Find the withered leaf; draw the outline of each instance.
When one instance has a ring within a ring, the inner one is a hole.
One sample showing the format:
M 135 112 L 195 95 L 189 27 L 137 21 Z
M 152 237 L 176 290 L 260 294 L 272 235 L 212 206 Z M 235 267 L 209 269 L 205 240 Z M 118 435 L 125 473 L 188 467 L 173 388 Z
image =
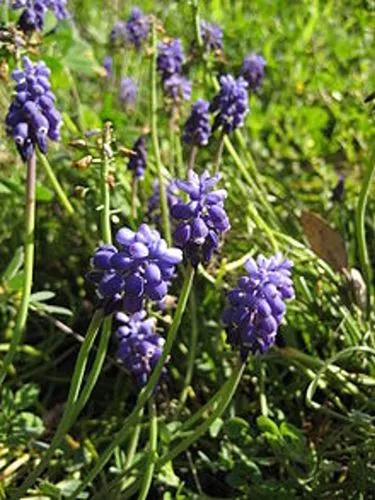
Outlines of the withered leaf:
M 326 262 L 336 271 L 342 272 L 343 270 L 348 268 L 348 258 L 344 241 L 340 233 L 334 229 L 320 216 L 312 212 L 304 211 L 300 220 L 305 234 L 313 250 L 320 258 Z

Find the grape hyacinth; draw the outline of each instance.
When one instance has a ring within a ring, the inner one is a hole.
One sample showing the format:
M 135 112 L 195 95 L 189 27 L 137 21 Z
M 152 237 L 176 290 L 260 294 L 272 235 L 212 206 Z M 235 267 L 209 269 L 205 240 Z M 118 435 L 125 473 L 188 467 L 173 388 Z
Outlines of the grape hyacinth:
M 163 81 L 164 81 L 174 74 L 180 74 L 184 60 L 184 54 L 181 42 L 179 39 L 172 39 L 166 42 L 161 42 L 158 44 L 157 67 L 158 70 L 161 75 Z
M 220 26 L 214 23 L 210 23 L 206 21 L 202 20 L 200 24 L 201 34 L 205 49 L 208 51 L 222 50 L 223 46 L 223 32 Z
M 56 141 L 60 139 L 61 116 L 55 107 L 55 97 L 51 89 L 49 79 L 50 71 L 43 61 L 32 63 L 29 58 L 23 57 L 23 64 L 24 70 L 16 69 L 12 74 L 12 78 L 16 83 L 16 94 L 11 104 L 5 120 L 8 134 L 13 136 L 18 150 L 23 160 L 26 161 L 30 159 L 37 145 L 43 154 L 47 154 L 48 144 L 48 139 Z
M 185 77 L 181 75 L 176 73 L 168 78 L 163 82 L 165 95 L 172 99 L 176 103 L 180 102 L 183 100 L 189 100 L 191 96 L 192 86 L 191 82 Z
M 158 226 L 160 225 L 160 193 L 159 182 L 155 181 L 153 185 L 153 192 L 148 201 L 148 205 L 147 212 L 148 220 Z M 168 207 L 170 211 L 173 206 L 178 202 L 178 189 L 176 185 L 176 181 L 172 180 L 166 186 L 166 194 Z
M 207 145 L 211 134 L 211 127 L 209 119 L 209 103 L 203 99 L 199 99 L 192 105 L 192 111 L 184 126 L 183 139 L 185 143 L 198 146 L 203 146 Z
M 156 331 L 156 322 L 154 318 L 147 318 L 146 311 L 141 311 L 129 316 L 121 312 L 116 314 L 116 319 L 119 325 L 116 333 L 119 341 L 118 357 L 125 367 L 135 379 L 137 385 L 142 386 L 146 384 L 151 373 L 158 361 L 161 355 L 165 341 Z
M 58 20 L 68 19 L 69 15 L 66 8 L 67 0 L 14 0 L 11 5 L 13 10 L 23 9 L 23 11 L 18 22 L 20 29 L 26 33 L 34 31 L 40 31 L 43 29 L 45 16 L 48 10 L 52 10 L 55 16 Z
M 150 31 L 150 22 L 148 16 L 144 15 L 138 7 L 134 7 L 131 12 L 130 16 L 125 26 L 125 38 L 128 43 L 134 45 L 138 49 L 141 47 L 142 43 L 147 37 Z
M 259 89 L 262 84 L 265 74 L 265 70 L 266 62 L 262 56 L 255 54 L 250 54 L 244 58 L 243 65 L 242 64 L 241 74 L 248 84 L 251 90 L 255 92 Z
M 110 35 L 110 43 L 114 45 L 115 44 L 117 43 L 121 45 L 121 44 L 125 43 L 126 39 L 126 23 L 123 21 L 117 21 L 113 26 Z
M 107 310 L 119 309 L 129 313 L 139 312 L 143 307 L 146 299 L 153 301 L 161 301 L 166 295 L 171 281 L 175 273 L 175 266 L 182 261 L 182 252 L 177 248 L 168 248 L 166 243 L 157 230 L 153 230 L 146 224 L 142 224 L 136 232 L 126 227 L 121 228 L 116 235 L 116 240 L 119 248 L 112 245 L 103 245 L 96 250 L 92 262 L 94 268 L 87 277 L 97 285 L 97 292 Z
M 133 78 L 129 77 L 123 77 L 120 84 L 119 98 L 122 104 L 127 108 L 131 108 L 135 105 L 137 98 L 138 92 L 138 88 L 137 84 Z
M 113 58 L 109 55 L 108 55 L 104 57 L 103 62 L 103 66 L 105 70 L 106 74 L 106 77 L 109 78 L 111 77 L 113 69 Z
M 139 178 L 143 177 L 146 167 L 147 161 L 147 157 L 146 140 L 144 136 L 140 136 L 134 144 L 132 148 L 133 152 L 129 159 L 128 166 L 129 169 L 134 172 L 135 177 Z
M 224 310 L 223 319 L 229 343 L 240 348 L 242 358 L 246 359 L 249 352 L 256 353 L 264 353 L 274 344 L 278 328 L 284 316 L 286 308 L 285 301 L 294 298 L 294 290 L 291 276 L 292 262 L 286 259 L 279 253 L 268 259 L 261 255 L 255 260 L 250 258 L 245 266 L 248 275 L 238 278 L 237 287 L 230 291 L 228 295 L 229 306 Z
M 221 177 L 218 173 L 212 177 L 206 171 L 200 176 L 191 170 L 188 174 L 188 181 L 177 180 L 176 185 L 179 189 L 188 195 L 190 201 L 184 202 L 181 199 L 171 207 L 171 215 L 178 223 L 174 233 L 174 244 L 183 250 L 193 266 L 197 266 L 199 262 L 207 263 L 212 257 L 214 251 L 218 249 L 221 235 L 229 230 L 230 226 L 228 218 L 224 208 L 224 200 L 227 194 L 224 189 L 212 190 Z
M 231 75 L 224 75 L 220 77 L 220 91 L 214 98 L 210 106 L 210 110 L 216 113 L 213 127 L 213 131 L 222 126 L 224 133 L 230 133 L 239 127 L 243 126 L 245 117 L 249 110 L 248 102 L 247 83 L 241 76 L 237 80 Z

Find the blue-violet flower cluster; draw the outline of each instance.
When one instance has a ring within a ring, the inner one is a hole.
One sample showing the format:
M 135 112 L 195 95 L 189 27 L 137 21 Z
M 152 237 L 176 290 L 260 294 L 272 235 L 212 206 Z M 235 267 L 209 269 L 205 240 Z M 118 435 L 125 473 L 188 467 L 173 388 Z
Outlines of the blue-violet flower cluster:
M 138 92 L 138 88 L 137 84 L 133 78 L 129 77 L 122 78 L 120 83 L 119 98 L 122 104 L 127 108 L 131 108 L 135 105 L 137 98 Z
M 265 70 L 266 62 L 262 56 L 255 54 L 250 54 L 244 58 L 243 65 L 242 64 L 241 74 L 248 84 L 251 90 L 255 92 L 259 89 L 262 84 L 265 74 Z
M 184 54 L 181 42 L 179 39 L 172 39 L 165 42 L 158 43 L 157 68 L 161 76 L 162 81 L 165 94 L 175 102 L 189 99 L 191 95 L 191 83 L 187 78 L 182 75 L 182 68 L 184 60 Z
M 211 127 L 209 117 L 209 110 L 210 104 L 206 101 L 202 99 L 198 99 L 192 106 L 192 111 L 184 126 L 183 139 L 185 143 L 199 146 L 203 146 L 207 145 L 211 134 Z
M 214 252 L 218 248 L 221 235 L 230 229 L 229 220 L 224 208 L 224 200 L 227 194 L 224 189 L 214 190 L 214 187 L 220 179 L 219 173 L 212 177 L 206 171 L 200 176 L 193 171 L 189 171 L 188 177 L 188 181 L 176 180 L 176 186 L 182 191 L 188 195 L 188 201 L 186 202 L 181 199 L 171 207 L 171 216 L 176 219 L 178 223 L 174 233 L 174 242 L 179 248 L 183 249 L 187 257 L 195 267 L 200 262 L 206 263 L 211 259 Z
M 88 278 L 96 284 L 98 294 L 104 301 L 105 307 L 110 310 L 114 309 L 123 310 L 128 313 L 141 311 L 147 298 L 153 301 L 160 301 L 165 298 L 170 283 L 175 273 L 175 266 L 182 261 L 182 252 L 177 248 L 168 248 L 167 243 L 160 236 L 159 232 L 150 228 L 147 224 L 142 224 L 136 232 L 126 227 L 121 228 L 116 234 L 116 238 L 119 248 L 113 245 L 103 245 L 96 250 L 92 262 L 94 270 L 89 273 Z
M 210 23 L 206 21 L 202 20 L 200 24 L 201 34 L 205 49 L 208 51 L 222 50 L 223 46 L 223 32 L 220 26 L 214 23 Z
M 220 77 L 220 90 L 211 103 L 210 110 L 216 113 L 213 128 L 214 131 L 221 126 L 225 133 L 230 133 L 243 125 L 245 117 L 249 110 L 248 102 L 247 83 L 242 77 L 236 79 L 231 75 L 224 75 Z
M 128 168 L 134 173 L 135 177 L 139 178 L 143 177 L 146 168 L 147 162 L 147 157 L 146 140 L 145 136 L 140 136 L 134 144 L 132 148 L 133 154 L 129 157 Z
M 147 37 L 150 31 L 150 21 L 148 16 L 144 15 L 142 11 L 137 7 L 133 7 L 129 18 L 125 25 L 125 39 L 127 43 L 134 45 L 138 49 L 141 47 L 142 43 Z
M 132 375 L 139 386 L 145 385 L 153 369 L 157 363 L 161 355 L 165 341 L 156 331 L 156 323 L 154 318 L 147 318 L 145 310 L 129 316 L 121 312 L 116 314 L 116 319 L 119 325 L 117 331 L 117 335 L 119 342 L 118 356 L 126 368 Z
M 25 32 L 40 31 L 43 29 L 45 16 L 48 10 L 52 10 L 58 20 L 68 19 L 69 15 L 66 8 L 67 0 L 14 0 L 11 5 L 13 10 L 23 9 L 18 22 L 21 30 Z
M 278 328 L 284 316 L 286 308 L 285 301 L 294 297 L 294 290 L 291 276 L 292 262 L 283 258 L 281 254 L 277 254 L 268 259 L 261 255 L 255 260 L 250 258 L 245 266 L 248 274 L 240 278 L 237 283 L 237 287 L 230 291 L 228 295 L 229 305 L 224 312 L 223 321 L 227 332 L 229 344 L 239 347 L 243 359 L 245 359 L 249 352 L 256 353 L 264 353 L 274 344 Z
M 60 139 L 61 116 L 55 107 L 55 97 L 52 91 L 49 79 L 50 71 L 44 62 L 32 63 L 29 58 L 23 57 L 23 64 L 24 70 L 17 69 L 13 71 L 12 78 L 16 83 L 16 94 L 11 104 L 5 120 L 8 133 L 13 136 L 18 150 L 24 161 L 29 160 L 33 154 L 36 144 L 42 153 L 46 154 L 48 147 L 48 139 L 56 141 Z

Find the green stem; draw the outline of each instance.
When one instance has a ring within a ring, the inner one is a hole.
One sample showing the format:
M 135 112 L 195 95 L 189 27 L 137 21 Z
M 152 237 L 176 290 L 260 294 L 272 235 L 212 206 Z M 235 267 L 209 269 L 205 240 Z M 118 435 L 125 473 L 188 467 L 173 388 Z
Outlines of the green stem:
M 147 500 L 149 491 L 152 484 L 152 480 L 155 467 L 156 456 L 157 450 L 157 440 L 158 434 L 157 417 L 155 404 L 152 397 L 149 401 L 150 429 L 149 432 L 149 455 L 144 475 L 140 493 L 137 500 Z
M 164 236 L 169 246 L 172 240 L 171 236 L 168 205 L 166 191 L 162 171 L 163 166 L 162 163 L 158 136 L 157 109 L 157 43 L 156 24 L 155 20 L 152 25 L 152 53 L 150 71 L 151 89 L 150 98 L 151 130 L 152 140 L 155 158 L 157 169 L 157 173 L 159 185 L 162 221 Z
M 194 273 L 194 269 L 190 268 L 185 278 L 174 317 L 172 324 L 169 329 L 166 341 L 161 355 L 146 385 L 140 393 L 135 406 L 129 416 L 125 419 L 122 427 L 113 438 L 109 446 L 105 449 L 97 463 L 82 482 L 78 489 L 69 498 L 73 499 L 77 498 L 78 493 L 82 491 L 101 471 L 111 457 L 116 447 L 121 445 L 129 432 L 138 419 L 139 412 L 144 406 L 152 395 L 159 380 L 162 370 L 171 350 L 185 310 L 193 282 Z
M 367 286 L 367 302 L 368 314 L 371 309 L 372 269 L 367 248 L 365 228 L 365 217 L 367 202 L 372 180 L 375 172 L 375 150 L 374 150 L 363 182 L 356 210 L 356 232 L 359 256 L 360 264 L 363 274 L 364 274 Z
M 195 167 L 195 163 L 198 150 L 198 147 L 195 145 L 193 145 L 191 150 L 190 155 L 188 166 L 188 172 L 191 171 L 193 171 Z
M 181 453 L 187 449 L 204 434 L 205 434 L 213 422 L 223 414 L 233 397 L 242 376 L 246 364 L 242 363 L 233 373 L 230 379 L 230 383 L 227 386 L 216 408 L 212 413 L 210 417 L 208 418 L 192 432 L 192 434 L 184 439 L 177 445 L 164 455 L 157 461 L 157 467 L 160 467 L 172 460 Z
M 16 492 L 15 498 L 21 498 L 40 476 L 48 465 L 55 451 L 61 442 L 69 428 L 72 418 L 75 414 L 78 397 L 82 383 L 84 374 L 88 359 L 88 355 L 90 351 L 95 339 L 103 318 L 103 310 L 97 310 L 92 319 L 88 328 L 84 341 L 81 346 L 75 366 L 74 371 L 64 412 L 52 441 L 47 451 L 36 468 L 28 476 Z
M 102 208 L 101 215 L 101 236 L 105 244 L 112 244 L 110 213 L 110 195 L 108 179 L 110 158 L 109 156 L 111 137 L 110 123 L 107 122 L 104 126 L 102 140 L 103 141 L 102 148 L 102 152 L 101 185 Z
M 259 388 L 259 400 L 261 413 L 262 415 L 267 417 L 268 415 L 268 408 L 267 399 L 265 391 L 265 375 L 266 377 L 265 365 L 262 361 L 261 359 L 257 358 L 255 359 L 256 367 L 258 372 Z
M 197 310 L 195 293 L 194 289 L 192 289 L 189 302 L 190 307 L 191 321 L 191 333 L 189 349 L 188 356 L 188 364 L 184 382 L 184 387 L 181 393 L 179 403 L 180 409 L 186 401 L 190 385 L 192 380 L 194 369 L 194 365 L 196 353 L 198 334 Z
M 2 384 L 19 346 L 26 325 L 31 292 L 33 279 L 34 253 L 35 210 L 36 164 L 36 157 L 34 152 L 28 162 L 27 167 L 27 171 L 25 207 L 25 222 L 24 245 L 24 275 L 22 297 L 15 327 L 12 336 L 9 349 L 3 361 L 0 373 L 0 385 Z
M 199 0 L 194 0 L 192 1 L 192 5 L 194 24 L 196 41 L 199 48 L 202 49 L 203 45 L 203 41 L 201 33 L 200 23 L 199 6 Z
M 132 179 L 131 194 L 131 215 L 134 221 L 136 221 L 137 217 L 137 198 L 138 184 L 138 180 L 136 176 L 134 175 Z
M 272 222 L 275 227 L 279 226 L 274 212 L 272 208 L 269 204 L 266 198 L 262 193 L 249 173 L 237 153 L 230 140 L 227 135 L 224 140 L 225 146 L 228 152 L 231 156 L 234 162 L 260 202 L 269 215 Z
M 226 137 L 224 130 L 221 133 L 217 150 L 215 157 L 214 163 L 214 167 L 213 171 L 215 175 L 219 170 L 220 165 L 222 158 L 224 144 Z
M 38 151 L 38 157 L 43 167 L 48 178 L 52 185 L 61 204 L 69 215 L 73 215 L 75 212 L 73 207 L 65 193 L 52 168 L 46 156 Z

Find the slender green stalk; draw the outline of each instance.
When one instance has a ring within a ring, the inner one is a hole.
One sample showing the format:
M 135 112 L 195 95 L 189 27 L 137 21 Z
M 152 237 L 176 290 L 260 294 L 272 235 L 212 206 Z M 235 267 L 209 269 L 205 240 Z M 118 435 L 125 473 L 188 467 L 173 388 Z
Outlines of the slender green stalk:
M 214 161 L 214 168 L 213 170 L 215 175 L 219 170 L 222 158 L 223 151 L 226 135 L 224 131 L 224 129 L 221 133 L 217 150 Z
M 226 387 L 226 389 L 221 398 L 216 408 L 208 418 L 191 433 L 192 434 L 181 441 L 181 442 L 160 458 L 157 462 L 157 467 L 160 467 L 172 460 L 181 453 L 187 449 L 203 435 L 209 428 L 213 422 L 223 414 L 233 397 L 241 378 L 246 364 L 242 362 L 237 369 L 233 373 L 230 379 L 230 383 Z
M 192 3 L 193 17 L 194 21 L 195 35 L 196 41 L 199 48 L 202 49 L 203 45 L 203 41 L 201 33 L 200 23 L 199 4 L 199 0 L 193 0 Z
M 33 279 L 34 255 L 35 208 L 36 166 L 36 157 L 34 152 L 28 162 L 27 167 L 26 193 L 25 202 L 25 222 L 24 245 L 24 276 L 21 302 L 14 331 L 11 338 L 10 347 L 3 361 L 0 373 L 0 387 L 4 379 L 17 351 L 19 345 L 26 325 Z
M 65 193 L 52 168 L 46 156 L 38 151 L 38 157 L 43 167 L 48 178 L 52 185 L 61 204 L 69 215 L 73 215 L 75 212 L 73 207 Z
M 76 410 L 76 405 L 81 387 L 86 366 L 88 359 L 88 355 L 91 349 L 103 319 L 103 310 L 97 310 L 92 319 L 88 328 L 84 341 L 81 346 L 76 363 L 68 396 L 63 415 L 59 423 L 57 430 L 47 451 L 36 468 L 28 476 L 16 492 L 14 498 L 21 498 L 40 476 L 48 465 L 55 451 L 61 442 L 69 428 L 72 418 L 75 414 Z
M 375 148 L 370 160 L 362 186 L 356 210 L 356 233 L 360 264 L 363 274 L 364 274 L 367 286 L 367 307 L 369 312 L 371 308 L 372 284 L 372 269 L 367 248 L 365 228 L 365 216 L 368 197 L 372 181 L 375 171 Z
M 132 179 L 131 196 L 131 215 L 134 220 L 136 220 L 137 216 L 137 200 L 138 182 L 137 177 L 134 175 Z
M 188 364 L 186 373 L 184 381 L 184 386 L 179 399 L 179 403 L 180 409 L 186 401 L 190 385 L 192 380 L 194 369 L 194 365 L 196 353 L 198 334 L 197 309 L 196 302 L 195 291 L 196 290 L 192 289 L 189 301 L 191 318 L 191 332 L 189 348 L 188 357 Z
M 168 244 L 170 245 L 172 240 L 171 236 L 168 205 L 166 191 L 162 171 L 163 166 L 162 163 L 158 136 L 157 109 L 157 44 L 156 23 L 155 19 L 152 25 L 152 53 L 150 69 L 150 75 L 151 87 L 150 100 L 151 130 L 152 140 L 156 164 L 159 185 L 162 221 L 164 236 Z
M 138 419 L 139 412 L 147 402 L 154 391 L 160 377 L 164 365 L 170 352 L 186 308 L 193 281 L 194 273 L 194 269 L 190 268 L 186 275 L 181 292 L 172 324 L 169 329 L 166 341 L 161 355 L 158 362 L 153 371 L 146 385 L 140 393 L 136 404 L 129 416 L 124 421 L 123 426 L 113 438 L 109 446 L 104 451 L 96 464 L 83 481 L 77 490 L 68 498 L 75 499 L 80 492 L 99 474 L 111 457 L 116 447 L 121 445 L 129 432 Z
M 262 205 L 269 215 L 274 227 L 277 227 L 278 225 L 276 217 L 274 212 L 272 208 L 269 204 L 265 196 L 261 192 L 238 155 L 236 151 L 228 137 L 226 136 L 224 140 L 225 146 L 228 152 L 231 156 L 236 165 L 247 182 Z
M 149 491 L 152 484 L 152 480 L 155 467 L 156 456 L 157 450 L 157 440 L 158 434 L 157 417 L 155 404 L 152 397 L 149 401 L 150 427 L 149 434 L 149 455 L 143 479 L 140 493 L 137 500 L 147 500 Z
M 104 126 L 102 140 L 103 141 L 102 148 L 101 184 L 101 194 L 103 207 L 101 213 L 101 235 L 105 244 L 111 244 L 112 240 L 111 232 L 110 209 L 110 196 L 108 179 L 110 158 L 111 129 L 111 125 L 108 121 Z
M 268 416 L 268 408 L 267 399 L 265 391 L 265 379 L 266 375 L 265 366 L 261 359 L 257 358 L 255 360 L 257 372 L 258 372 L 259 386 L 259 399 L 261 414 L 264 416 Z

